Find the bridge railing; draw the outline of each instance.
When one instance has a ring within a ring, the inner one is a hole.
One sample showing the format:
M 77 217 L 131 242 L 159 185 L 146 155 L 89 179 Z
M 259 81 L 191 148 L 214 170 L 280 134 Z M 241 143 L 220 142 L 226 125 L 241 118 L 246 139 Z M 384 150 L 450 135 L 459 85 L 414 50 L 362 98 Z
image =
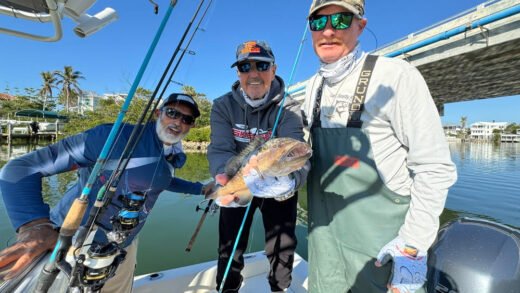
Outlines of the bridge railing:
M 401 43 L 407 43 L 405 46 L 409 44 L 412 39 L 417 42 L 439 33 L 461 25 L 465 23 L 469 23 L 474 20 L 480 19 L 515 6 L 519 4 L 519 0 L 489 0 L 473 8 L 464 11 L 453 16 L 438 22 L 420 30 L 409 34 L 406 36 L 391 42 L 373 50 L 372 53 L 379 52 L 384 52 L 388 51 L 388 48 L 395 47 Z

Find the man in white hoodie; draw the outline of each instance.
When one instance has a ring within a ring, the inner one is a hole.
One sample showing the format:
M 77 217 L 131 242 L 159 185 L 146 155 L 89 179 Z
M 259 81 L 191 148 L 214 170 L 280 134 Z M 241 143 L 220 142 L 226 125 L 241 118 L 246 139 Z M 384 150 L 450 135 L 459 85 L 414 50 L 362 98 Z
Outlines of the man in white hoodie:
M 321 62 L 320 70 L 308 81 L 303 111 L 313 147 L 312 168 L 308 178 L 309 238 L 309 292 L 385 292 L 389 289 L 393 292 L 420 292 L 426 279 L 427 250 L 435 239 L 439 224 L 439 216 L 443 209 L 449 187 L 456 181 L 456 169 L 452 161 L 435 105 L 424 80 L 418 70 L 402 60 L 371 56 L 361 51 L 358 40 L 367 22 L 364 16 L 364 0 L 316 0 L 312 3 L 308 19 L 315 51 Z

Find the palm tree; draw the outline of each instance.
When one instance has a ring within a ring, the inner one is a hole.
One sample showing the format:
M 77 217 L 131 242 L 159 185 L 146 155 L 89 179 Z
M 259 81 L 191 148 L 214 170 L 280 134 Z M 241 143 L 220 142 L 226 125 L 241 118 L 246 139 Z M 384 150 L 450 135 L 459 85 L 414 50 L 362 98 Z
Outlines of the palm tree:
M 466 128 L 467 116 L 461 116 L 460 121 L 462 140 L 463 141 L 465 141 L 466 132 Z
M 51 98 L 52 100 L 52 88 L 56 88 L 55 84 L 57 80 L 53 74 L 53 73 L 49 71 L 45 71 L 40 73 L 43 80 L 43 84 L 41 89 L 40 89 L 39 93 L 43 100 L 43 105 L 42 110 L 44 110 L 45 112 L 47 98 Z
M 65 93 L 66 105 L 66 111 L 69 112 L 69 101 L 71 93 L 74 92 L 79 95 L 81 95 L 82 91 L 79 87 L 78 80 L 80 79 L 84 79 L 81 72 L 73 70 L 72 66 L 65 66 L 63 72 L 59 71 L 55 71 L 54 74 L 59 80 L 55 83 L 58 85 L 62 84 L 62 92 Z M 80 106 L 78 102 L 78 107 Z

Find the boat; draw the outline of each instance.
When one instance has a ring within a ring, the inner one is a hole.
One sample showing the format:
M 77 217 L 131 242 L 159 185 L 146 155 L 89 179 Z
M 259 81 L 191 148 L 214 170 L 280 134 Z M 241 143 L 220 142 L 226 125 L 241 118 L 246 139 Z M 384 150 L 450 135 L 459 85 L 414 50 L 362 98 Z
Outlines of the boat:
M 520 293 L 520 230 L 495 222 L 478 218 L 460 218 L 447 223 L 441 227 L 436 240 L 428 254 L 428 273 L 426 286 L 429 292 L 475 292 L 488 293 L 503 292 Z M 217 261 L 215 260 L 142 275 L 134 277 L 133 293 L 160 293 L 164 292 L 187 293 L 201 293 L 216 292 Z M 245 293 L 271 292 L 268 283 L 269 263 L 264 251 L 244 254 L 245 266 L 242 272 L 244 279 L 240 292 Z M 36 260 L 22 273 L 12 280 L 1 281 L 9 267 L 0 270 L 0 293 L 16 293 L 33 292 L 40 273 L 44 265 L 49 259 L 50 253 Z M 299 293 L 308 292 L 308 264 L 300 255 L 295 254 L 294 266 L 291 286 L 286 292 Z M 59 274 L 48 292 L 60 292 L 60 288 L 66 288 L 68 281 L 64 274 Z
M 60 40 L 63 36 L 62 25 L 62 19 L 66 16 L 78 24 L 74 29 L 74 33 L 78 36 L 82 38 L 86 37 L 96 32 L 115 20 L 117 20 L 118 16 L 115 10 L 109 7 L 93 15 L 88 14 L 87 10 L 93 6 L 97 0 L 70 0 L 66 1 L 40 0 L 27 1 L 23 0 L 10 0 L 8 1 L 0 1 L 0 14 L 6 15 L 20 20 L 42 23 L 50 23 L 54 29 L 53 35 L 48 36 L 41 34 L 37 34 L 30 32 L 24 22 L 19 23 L 20 29 L 15 29 L 0 27 L 0 33 L 11 35 L 38 41 L 53 42 Z
M 217 260 L 142 275 L 134 277 L 133 293 L 157 293 L 166 292 L 203 293 L 216 292 L 216 284 Z M 271 292 L 267 279 L 267 275 L 269 272 L 269 263 L 265 254 L 262 250 L 244 255 L 245 266 L 242 272 L 244 279 L 240 292 L 245 293 Z M 38 276 L 47 260 L 49 259 L 49 254 L 40 258 L 36 261 L 19 276 L 15 279 L 3 282 L 0 281 L 0 292 L 18 293 L 33 292 Z M 291 287 L 286 291 L 294 293 L 303 293 L 307 292 L 307 262 L 299 255 L 295 253 L 294 266 Z M 59 274 L 49 292 L 59 292 L 66 280 L 63 274 Z M 2 276 L 2 272 L 0 272 L 0 279 Z
M 216 260 L 174 269 L 138 276 L 134 278 L 133 293 L 181 292 L 190 293 L 199 293 L 216 292 L 216 284 L 217 262 Z M 269 272 L 269 263 L 264 251 L 260 251 L 244 255 L 245 266 L 242 272 L 244 279 L 240 292 L 245 293 L 271 292 L 267 279 L 267 275 Z M 297 254 L 295 254 L 294 266 L 291 285 L 286 292 L 301 293 L 307 292 L 307 262 Z

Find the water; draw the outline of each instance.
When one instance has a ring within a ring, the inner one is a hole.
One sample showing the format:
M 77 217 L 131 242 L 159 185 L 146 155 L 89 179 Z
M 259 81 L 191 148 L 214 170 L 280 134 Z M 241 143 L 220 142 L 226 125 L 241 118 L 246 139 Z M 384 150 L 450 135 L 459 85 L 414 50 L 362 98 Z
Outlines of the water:
M 450 146 L 452 157 L 457 166 L 458 172 L 458 182 L 450 189 L 446 205 L 447 210 L 444 215 L 448 214 L 450 209 L 458 215 L 466 215 L 485 218 L 515 227 L 520 227 L 520 144 L 502 144 L 498 146 L 486 143 L 476 144 L 465 143 L 467 144 L 453 143 Z
M 450 143 L 453 161 L 457 164 L 459 180 L 450 190 L 445 210 L 441 218 L 442 223 L 461 216 L 470 216 L 488 219 L 515 227 L 520 227 L 520 144 L 504 144 L 497 146 L 490 144 L 470 144 Z M 163 192 L 139 237 L 139 247 L 137 275 L 216 259 L 218 243 L 218 213 L 207 217 L 190 253 L 184 251 L 201 216 L 201 212 L 195 212 L 195 207 L 203 199 L 199 196 L 192 196 Z M 209 179 L 208 164 L 203 154 L 188 154 L 188 164 L 176 174 L 182 178 L 190 180 L 205 180 Z M 71 173 L 49 178 L 44 181 L 44 192 L 49 203 L 55 203 L 71 181 L 76 177 Z M 264 233 L 260 215 L 257 211 L 250 237 L 249 252 L 263 250 Z M 297 231 L 299 242 L 297 252 L 305 258 L 307 257 L 307 245 L 305 219 L 305 210 L 300 207 Z M 4 248 L 7 242 L 14 234 L 2 203 L 0 203 L 0 248 Z M 0 145 L 0 165 L 10 157 L 19 155 L 38 147 L 23 145 L 10 150 Z M 300 197 L 300 206 L 306 207 L 305 192 Z

